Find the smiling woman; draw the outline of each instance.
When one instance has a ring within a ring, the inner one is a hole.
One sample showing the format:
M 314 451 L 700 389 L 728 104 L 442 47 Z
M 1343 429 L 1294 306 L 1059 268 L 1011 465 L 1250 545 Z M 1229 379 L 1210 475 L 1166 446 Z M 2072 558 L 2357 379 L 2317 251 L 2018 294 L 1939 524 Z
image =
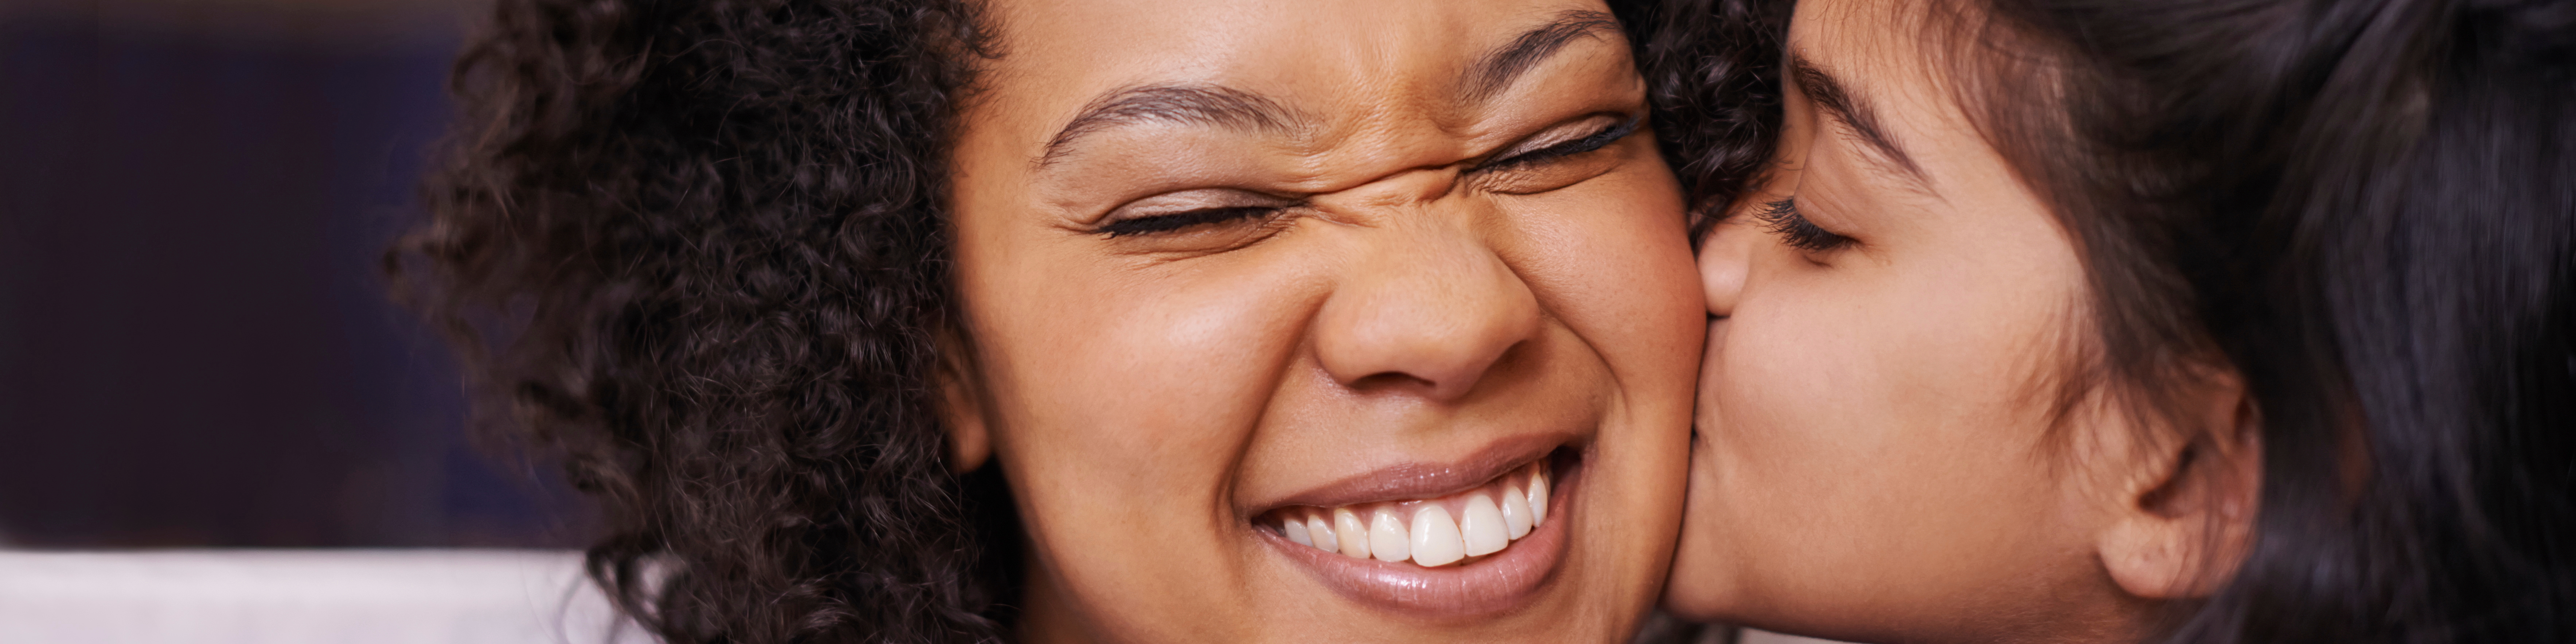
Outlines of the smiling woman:
M 974 363 L 948 382 L 959 467 L 997 457 L 1033 544 L 1026 631 L 1122 641 L 1350 640 L 1395 634 L 1551 641 L 1619 639 L 1654 592 L 1675 516 L 1697 311 L 1679 190 L 1647 137 L 1630 136 L 1649 108 L 1614 17 L 1582 4 L 1397 3 L 1314 13 L 1193 3 L 1052 7 L 1003 3 L 992 7 L 1013 51 L 1065 53 L 1000 57 L 962 117 L 951 218 L 963 351 Z M 1332 556 L 1292 538 L 1326 510 L 1355 537 L 1366 519 L 1367 546 Z M 1492 500 L 1526 492 L 1534 527 L 1513 544 Z
M 477 116 L 432 186 L 438 217 L 392 256 L 412 300 L 456 330 L 492 400 L 488 419 L 568 458 L 576 481 L 603 501 L 617 532 L 592 550 L 593 574 L 669 641 L 1623 641 L 1656 596 L 1677 522 L 1701 318 L 1685 205 L 1730 203 L 1768 145 L 1765 15 L 1746 3 L 1410 2 L 575 3 L 508 1 L 460 66 L 460 89 Z

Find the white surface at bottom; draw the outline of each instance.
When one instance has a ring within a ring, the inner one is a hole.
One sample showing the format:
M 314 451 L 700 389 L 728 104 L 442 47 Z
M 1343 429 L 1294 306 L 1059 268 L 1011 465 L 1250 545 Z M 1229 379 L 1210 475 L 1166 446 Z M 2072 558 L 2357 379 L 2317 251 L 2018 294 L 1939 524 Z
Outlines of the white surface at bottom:
M 113 552 L 0 552 L 0 643 L 23 644 L 643 644 L 653 641 L 616 615 L 602 595 L 581 576 L 581 556 L 574 552 L 473 550 L 205 550 Z
M 650 644 L 652 639 L 615 614 L 599 591 L 582 576 L 579 552 L 468 550 L 182 550 L 178 551 L 80 552 L 0 551 L 0 644 Z M 1828 641 L 1746 630 L 1739 644 L 1837 644 Z

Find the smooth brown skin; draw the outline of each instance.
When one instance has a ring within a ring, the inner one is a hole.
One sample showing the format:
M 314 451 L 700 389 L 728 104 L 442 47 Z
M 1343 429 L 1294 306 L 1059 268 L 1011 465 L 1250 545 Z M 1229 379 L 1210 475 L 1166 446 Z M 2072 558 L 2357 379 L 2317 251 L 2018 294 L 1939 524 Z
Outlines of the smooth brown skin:
M 1487 99 L 1463 100 L 1461 78 L 1476 59 L 1570 10 L 1605 10 L 1590 2 L 1465 3 L 1437 0 L 1256 2 L 1015 0 L 992 3 L 1003 55 L 989 64 L 967 111 L 954 163 L 955 258 L 969 359 L 949 385 L 960 463 L 998 462 L 1012 481 L 1033 559 L 1021 636 L 1031 642 L 1622 642 L 1656 597 L 1679 520 L 1694 367 L 1704 319 L 1675 182 L 1643 132 L 1598 150 L 1512 171 L 1469 171 L 1492 156 L 1584 136 L 1644 108 L 1643 89 L 1616 30 L 1577 39 Z M 1524 609 L 1486 620 L 1425 619 L 1373 609 L 1336 595 L 1259 538 L 1252 516 L 1281 497 L 1396 463 L 1456 461 L 1502 437 L 1558 431 L 1590 451 L 1562 566 Z M 1122 87 L 1207 83 L 1265 96 L 1295 117 L 1287 127 L 1250 128 L 1151 120 L 1093 131 L 1050 158 L 1048 142 L 1095 98 Z M 1303 203 L 1274 215 L 1153 235 L 1107 236 L 1098 226 L 1153 210 Z
M 1923 173 L 1918 181 L 1793 77 L 1778 174 L 1709 237 L 1699 259 L 1711 315 L 1684 532 L 1667 592 L 1667 607 L 1687 616 L 1836 639 L 1877 642 L 2113 642 L 2135 640 L 2167 600 L 2204 595 L 2223 582 L 2242 551 L 2259 454 L 2236 381 L 2221 368 L 2197 384 L 2185 415 L 2210 431 L 2192 465 L 2177 467 L 2191 437 L 2162 424 L 2144 432 L 2099 389 L 2051 434 L 2051 394 L 2091 335 L 2084 268 L 2067 232 L 1972 125 L 1943 82 L 1913 3 L 1805 0 L 1793 17 L 1789 52 L 1831 75 Z M 1751 212 L 1784 197 L 1820 228 L 1856 240 L 1836 250 L 1800 250 Z

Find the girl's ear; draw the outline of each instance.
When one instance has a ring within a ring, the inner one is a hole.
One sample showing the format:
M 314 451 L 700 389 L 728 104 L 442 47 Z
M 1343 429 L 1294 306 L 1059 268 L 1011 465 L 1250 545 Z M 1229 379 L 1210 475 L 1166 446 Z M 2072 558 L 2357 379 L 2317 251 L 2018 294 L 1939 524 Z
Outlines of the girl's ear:
M 939 415 L 946 430 L 948 464 L 952 472 L 961 474 L 979 469 L 991 454 L 991 438 L 987 421 L 988 413 L 971 345 L 953 326 L 940 332 L 936 338 L 937 366 L 932 378 L 940 396 Z
M 2247 397 L 2241 378 L 2231 372 L 2211 379 L 2190 403 L 2198 418 L 2181 418 L 2188 434 L 2138 455 L 2133 485 L 2119 491 L 2118 508 L 2098 542 L 2097 553 L 2113 580 L 2130 595 L 2154 599 L 2189 599 L 2210 596 L 2230 580 L 2250 547 L 2262 476 L 2260 417 Z

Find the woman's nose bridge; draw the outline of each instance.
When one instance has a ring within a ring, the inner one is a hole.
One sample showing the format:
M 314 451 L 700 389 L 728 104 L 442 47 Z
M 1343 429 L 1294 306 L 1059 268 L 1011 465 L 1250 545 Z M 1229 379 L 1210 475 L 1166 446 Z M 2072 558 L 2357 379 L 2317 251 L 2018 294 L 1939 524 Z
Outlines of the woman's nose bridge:
M 1318 313 L 1315 342 L 1320 361 L 1339 383 L 1360 389 L 1409 388 L 1436 399 L 1455 399 L 1474 389 L 1478 381 L 1516 346 L 1538 332 L 1541 315 L 1535 293 L 1496 249 L 1494 212 L 1480 200 L 1443 187 L 1407 186 L 1397 194 L 1371 195 L 1342 205 L 1373 211 L 1351 214 L 1371 221 L 1356 231 L 1363 246 L 1336 281 L 1335 291 Z
M 1336 193 L 1316 196 L 1313 203 L 1319 208 L 1329 211 L 1343 211 L 1355 215 L 1376 217 L 1392 215 L 1411 208 L 1436 206 L 1443 201 L 1459 201 L 1462 172 L 1456 165 L 1448 166 L 1415 168 L 1392 174 Z

